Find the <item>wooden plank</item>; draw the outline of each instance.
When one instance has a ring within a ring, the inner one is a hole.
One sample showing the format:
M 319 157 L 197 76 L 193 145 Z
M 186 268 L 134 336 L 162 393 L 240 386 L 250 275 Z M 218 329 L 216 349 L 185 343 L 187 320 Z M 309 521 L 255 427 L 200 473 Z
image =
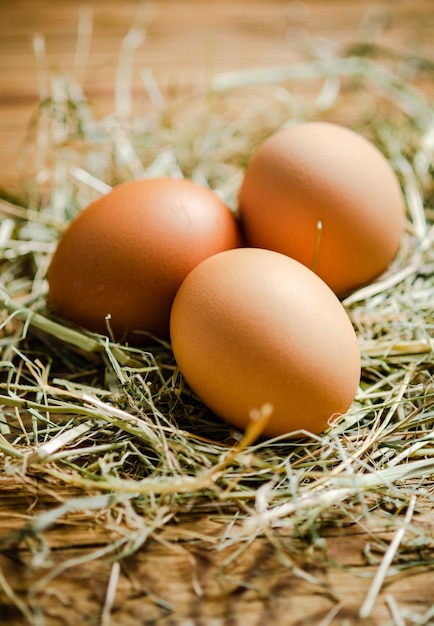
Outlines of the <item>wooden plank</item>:
M 411 541 L 421 531 L 434 533 L 434 521 L 430 510 L 420 512 L 414 520 L 406 549 L 389 574 L 369 619 L 360 618 L 359 613 L 381 560 L 396 531 L 397 521 L 395 516 L 379 509 L 360 525 L 356 523 L 339 526 L 332 518 L 318 539 L 301 534 L 295 529 L 279 529 L 271 538 L 260 536 L 240 550 L 240 543 L 223 544 L 228 519 L 216 513 L 212 515 L 180 514 L 177 520 L 152 534 L 137 553 L 122 559 L 112 612 L 112 623 L 132 626 L 138 623 L 156 623 L 161 626 L 211 624 L 238 626 L 274 623 L 278 626 L 325 623 L 340 626 L 348 619 L 350 625 L 377 626 L 393 623 L 391 611 L 395 605 L 400 614 L 420 618 L 432 607 L 434 600 L 434 569 L 416 565 L 420 558 L 416 541 Z M 16 535 L 36 513 L 54 508 L 63 498 L 79 496 L 79 492 L 69 489 L 52 491 L 49 485 L 5 476 L 0 484 L 0 572 L 21 602 L 43 612 L 46 626 L 61 624 L 98 624 L 113 565 L 110 552 L 97 558 L 97 553 L 129 531 L 125 524 L 112 525 L 111 530 L 84 512 L 64 515 L 56 524 L 41 535 Z M 10 626 L 22 625 L 22 616 L 13 601 L 0 590 L 0 620 Z M 58 574 L 42 583 L 45 574 L 57 568 Z M 37 553 L 46 554 L 38 568 Z M 50 571 L 43 566 L 49 554 Z
M 93 32 L 90 51 L 84 67 L 75 66 L 79 7 L 76 3 L 61 2 L 18 0 L 2 3 L 2 23 L 0 36 L 0 186 L 18 185 L 16 154 L 24 135 L 29 117 L 36 106 L 39 95 L 38 81 L 47 79 L 47 75 L 37 73 L 32 41 L 36 33 L 45 37 L 45 64 L 49 70 L 55 68 L 79 78 L 85 92 L 101 116 L 114 109 L 113 91 L 120 49 L 124 38 L 134 20 L 144 27 L 148 24 L 146 36 L 136 52 L 133 82 L 141 105 L 145 95 L 139 69 L 151 68 L 163 91 L 174 85 L 185 88 L 202 82 L 213 72 L 293 62 L 303 56 L 301 49 L 306 42 L 306 32 L 313 38 L 323 41 L 324 47 L 354 43 L 356 35 L 367 21 L 384 16 L 385 24 L 380 39 L 381 44 L 402 49 L 416 43 L 416 49 L 433 40 L 434 20 L 431 0 L 399 3 L 393 7 L 370 0 L 362 3 L 313 0 L 307 4 L 265 0 L 226 2 L 215 1 L 175 0 L 144 4 L 149 9 L 140 17 L 134 0 L 126 0 L 120 9 L 118 3 L 93 0 L 87 4 L 93 11 Z M 17 114 L 10 112 L 15 107 Z
M 369 619 L 360 619 L 359 611 L 368 593 L 376 567 L 366 565 L 362 551 L 369 537 L 362 533 L 353 535 L 342 529 L 338 535 L 326 536 L 321 548 L 310 547 L 309 563 L 303 563 L 302 544 L 290 538 L 281 537 L 281 545 L 288 548 L 287 558 L 293 558 L 300 570 L 289 568 L 266 539 L 260 538 L 226 566 L 225 562 L 231 555 L 229 549 L 216 551 L 199 542 L 186 540 L 169 545 L 153 539 L 133 557 L 123 559 L 112 612 L 113 622 L 128 626 L 139 623 L 157 623 L 162 626 L 178 624 L 211 624 L 213 619 L 220 625 L 305 624 L 318 625 L 324 620 L 336 626 L 349 619 L 351 624 L 382 625 L 391 623 L 391 603 L 395 603 L 402 615 L 422 616 L 432 606 L 434 574 L 423 568 L 412 568 L 411 577 L 399 572 L 389 577 Z M 30 555 L 13 553 L 0 556 L 0 567 L 9 584 L 24 602 L 34 595 L 33 602 L 45 613 L 47 626 L 57 624 L 98 623 L 113 564 L 107 559 L 94 559 L 90 556 L 99 547 L 69 547 L 65 546 L 51 554 L 55 565 L 70 564 L 68 568 L 40 588 L 40 578 L 45 574 L 44 570 L 31 571 L 19 562 L 28 560 Z M 8 599 L 0 594 L 0 616 L 11 626 L 22 624 L 21 617 Z M 390 540 L 390 535 L 384 532 L 377 540 Z M 343 556 L 345 562 L 333 560 L 333 555 Z M 343 536 L 347 539 L 344 552 L 341 545 Z M 203 519 L 195 523 L 203 529 Z

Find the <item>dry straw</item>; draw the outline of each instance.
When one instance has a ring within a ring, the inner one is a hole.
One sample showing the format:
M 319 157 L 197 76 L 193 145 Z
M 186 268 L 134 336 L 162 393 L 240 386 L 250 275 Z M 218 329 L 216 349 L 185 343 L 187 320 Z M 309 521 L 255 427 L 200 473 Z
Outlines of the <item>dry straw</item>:
M 119 61 L 122 79 L 115 87 L 117 112 L 96 120 L 79 84 L 68 76 L 47 70 L 42 37 L 35 39 L 42 102 L 31 122 L 21 164 L 27 191 L 22 200 L 1 198 L 0 252 L 1 348 L 0 448 L 2 469 L 25 490 L 36 481 L 58 491 L 58 506 L 30 516 L 16 533 L 2 538 L 2 547 L 18 546 L 29 537 L 40 537 L 58 522 L 80 511 L 83 528 L 97 513 L 101 524 L 107 524 L 116 539 L 84 558 L 131 554 L 184 513 L 212 513 L 225 521 L 221 537 L 201 535 L 215 549 L 233 546 L 241 550 L 256 537 L 283 527 L 306 537 L 319 537 L 326 524 L 358 523 L 367 529 L 376 509 L 388 509 L 387 525 L 399 529 L 387 551 L 360 614 L 368 617 L 384 580 L 402 548 L 417 545 L 420 555 L 432 554 L 432 533 L 413 526 L 413 516 L 433 506 L 434 430 L 434 216 L 433 197 L 434 110 L 431 98 L 417 84 L 433 81 L 434 65 L 422 56 L 392 54 L 373 46 L 337 52 L 325 61 L 311 49 L 305 61 L 297 65 L 251 70 L 215 76 L 205 90 L 190 96 L 180 93 L 169 99 L 162 94 L 149 67 L 142 70 L 143 87 L 153 108 L 147 115 L 132 114 L 127 71 L 141 33 L 134 29 L 125 39 Z M 409 218 L 401 252 L 385 277 L 349 296 L 344 303 L 358 333 L 363 363 L 362 381 L 351 410 L 321 437 L 264 441 L 257 437 L 267 406 L 245 434 L 237 433 L 213 416 L 184 386 L 168 345 L 146 350 L 132 349 L 60 321 L 47 309 L 45 272 L 59 236 L 74 213 L 117 182 L 138 176 L 183 175 L 213 188 L 233 207 L 244 167 L 253 148 L 278 127 L 302 119 L 327 119 L 349 124 L 377 144 L 397 171 L 406 197 Z M 31 552 L 32 566 L 47 568 L 38 588 L 76 562 L 72 560 L 51 569 L 46 543 L 42 540 Z M 83 13 L 77 57 L 83 58 L 91 31 L 88 13 Z M 107 592 L 107 612 L 113 601 L 119 570 L 114 565 Z M 4 591 L 25 615 L 29 610 L 0 577 Z M 433 557 L 425 557 L 417 565 L 429 567 Z

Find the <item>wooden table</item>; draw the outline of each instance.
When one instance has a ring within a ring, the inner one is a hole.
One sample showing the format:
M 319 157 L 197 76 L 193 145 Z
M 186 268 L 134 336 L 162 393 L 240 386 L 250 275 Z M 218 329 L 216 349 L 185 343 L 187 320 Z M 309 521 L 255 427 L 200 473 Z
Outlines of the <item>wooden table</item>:
M 133 1 L 91 0 L 85 5 L 65 0 L 3 0 L 0 10 L 0 186 L 11 196 L 21 197 L 23 180 L 20 152 L 30 120 L 41 98 L 48 96 L 51 71 L 57 67 L 76 78 L 98 117 L 130 106 L 143 111 L 150 105 L 139 69 L 150 68 L 163 95 L 178 90 L 193 91 L 218 72 L 263 67 L 301 60 L 301 42 L 309 35 L 325 47 L 351 45 L 361 35 L 395 51 L 434 43 L 434 8 L 432 0 L 371 1 L 309 0 L 305 3 L 276 0 L 161 0 L 142 4 Z M 123 560 L 120 572 L 107 559 L 85 561 L 92 550 L 105 547 L 109 531 L 97 521 L 85 532 L 79 528 L 80 514 L 48 532 L 50 546 L 60 561 L 77 558 L 75 566 L 57 575 L 33 602 L 44 609 L 46 621 L 29 621 L 36 626 L 157 624 L 162 626 L 279 625 L 395 625 L 416 624 L 416 616 L 426 615 L 434 601 L 434 573 L 416 566 L 389 579 L 368 618 L 361 618 L 359 613 L 379 561 L 377 547 L 392 539 L 396 530 L 380 512 L 368 530 L 355 525 L 331 528 L 312 548 L 312 561 L 307 568 L 311 576 L 301 577 L 297 567 L 289 568 L 266 538 L 260 539 L 225 566 L 232 550 L 215 551 L 212 538 L 219 535 L 219 522 L 205 514 L 194 514 L 176 529 L 178 543 L 170 543 L 172 529 L 168 529 L 159 542 L 152 540 L 134 557 Z M 0 623 L 12 626 L 27 623 L 24 603 L 33 608 L 25 593 L 37 575 L 23 567 L 11 551 L 0 555 Z M 13 479 L 3 476 L 0 493 L 1 535 L 20 527 L 16 515 L 25 519 L 32 509 L 42 510 L 56 502 L 56 494 L 34 483 L 20 494 Z M 131 78 L 133 102 L 116 102 L 115 85 L 120 52 L 132 23 L 145 28 L 146 36 L 133 42 L 135 62 Z M 297 541 L 283 531 L 278 540 L 297 551 Z M 430 527 L 432 511 L 419 518 L 420 527 Z M 396 602 L 407 611 L 407 623 L 397 613 Z M 109 599 L 110 581 L 115 585 L 115 597 Z M 208 539 L 191 540 L 198 532 Z
M 116 106 L 114 88 L 122 42 L 132 25 L 145 29 L 146 35 L 136 42 L 134 73 L 131 78 L 137 108 L 145 106 L 146 98 L 140 71 L 145 68 L 151 69 L 162 92 L 178 87 L 186 90 L 205 81 L 213 74 L 230 70 L 275 65 L 299 60 L 303 57 L 304 33 L 323 42 L 323 46 L 350 45 L 359 37 L 399 50 L 422 47 L 432 40 L 433 10 L 431 0 L 402 0 L 379 2 L 375 0 L 363 0 L 359 2 L 312 0 L 306 3 L 282 0 L 238 0 L 234 2 L 211 0 L 160 0 L 144 2 L 140 12 L 138 1 L 92 0 L 86 3 L 46 0 L 3 0 L 1 9 L 0 48 L 0 185 L 18 187 L 17 160 L 30 118 L 40 99 L 49 93 L 49 72 L 57 68 L 78 80 L 98 116 L 113 112 Z

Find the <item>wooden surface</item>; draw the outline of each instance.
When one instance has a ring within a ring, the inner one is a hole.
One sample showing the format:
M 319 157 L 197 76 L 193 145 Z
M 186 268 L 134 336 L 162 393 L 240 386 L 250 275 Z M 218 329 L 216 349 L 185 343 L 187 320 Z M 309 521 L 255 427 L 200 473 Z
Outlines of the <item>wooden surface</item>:
M 372 578 L 398 528 L 394 514 L 384 509 L 374 513 L 360 526 L 356 523 L 339 524 L 332 520 L 317 540 L 290 529 L 278 530 L 272 542 L 263 536 L 240 549 L 240 544 L 217 549 L 225 524 L 224 516 L 180 515 L 177 523 L 168 525 L 158 537 L 151 539 L 133 556 L 123 558 L 118 574 L 109 554 L 104 554 L 105 545 L 120 538 L 113 525 L 111 531 L 96 519 L 83 528 L 80 512 L 71 516 L 45 533 L 44 540 L 52 551 L 52 565 L 60 568 L 54 578 L 43 581 L 49 571 L 32 571 L 28 566 L 31 548 L 40 549 L 37 536 L 27 533 L 28 550 L 16 550 L 12 533 L 22 528 L 30 509 L 34 514 L 49 509 L 56 503 L 56 497 L 47 487 L 33 482 L 33 497 L 20 495 L 16 479 L 3 477 L 0 481 L 0 517 L 3 537 L 11 537 L 10 543 L 0 543 L 0 574 L 19 597 L 25 598 L 29 592 L 34 605 L 44 611 L 47 626 L 117 625 L 155 624 L 159 626 L 263 626 L 270 624 L 285 626 L 386 626 L 406 624 L 433 624 L 432 620 L 423 621 L 433 608 L 434 571 L 417 563 L 422 559 L 414 539 L 419 531 L 434 532 L 432 510 L 419 511 L 403 554 L 389 576 L 370 616 L 362 619 L 359 613 L 372 583 Z M 0 591 L 0 623 L 15 626 L 24 625 L 23 616 L 11 600 Z M 111 621 L 104 622 L 101 616 L 114 570 L 117 575 L 116 593 L 110 611 Z M 406 616 L 406 623 L 395 619 L 393 615 Z M 101 550 L 100 559 L 94 557 Z
M 405 625 L 434 623 L 434 616 L 427 617 L 434 602 L 434 572 L 418 566 L 417 540 L 408 547 L 404 561 L 387 580 L 369 618 L 361 619 L 359 612 L 384 551 L 396 531 L 392 516 L 383 510 L 372 514 L 370 526 L 362 528 L 356 523 L 341 527 L 333 522 L 317 543 L 283 532 L 277 538 L 295 567 L 290 567 L 267 539 L 262 537 L 237 556 L 231 548 L 214 549 L 222 527 L 213 516 L 183 516 L 157 540 L 151 539 L 135 556 L 123 560 L 119 573 L 109 557 L 86 561 L 87 556 L 113 539 L 97 520 L 84 531 L 74 516 L 46 533 L 55 564 L 72 564 L 38 591 L 37 581 L 41 574 L 26 568 L 33 542 L 18 546 L 12 540 L 2 547 L 0 558 L 0 623 L 14 626 L 29 623 L 19 606 L 24 600 L 36 609 L 41 606 L 46 618 L 34 624 L 48 626 L 157 624 L 161 626 L 282 625 Z M 405 0 L 393 2 L 311 0 L 305 3 L 267 0 L 161 0 L 141 7 L 133 1 L 94 0 L 81 9 L 78 2 L 63 0 L 2 0 L 0 14 L 0 187 L 19 194 L 21 183 L 18 155 L 32 113 L 48 89 L 48 69 L 58 67 L 78 78 L 97 115 L 104 115 L 115 108 L 114 87 L 120 48 L 131 23 L 148 24 L 147 34 L 137 50 L 133 82 L 136 107 L 149 107 L 138 69 L 150 67 L 164 93 L 174 88 L 189 91 L 216 71 L 281 64 L 298 58 L 296 41 L 307 29 L 311 37 L 321 38 L 325 47 L 340 44 L 351 44 L 369 23 L 366 37 L 380 36 L 380 43 L 397 50 L 434 41 L 433 0 Z M 5 537 L 23 527 L 31 514 L 51 507 L 57 496 L 35 485 L 20 491 L 20 477 L 0 476 L 0 536 Z M 89 6 L 93 15 L 93 32 L 88 55 L 76 52 L 80 10 L 82 25 L 89 24 Z M 109 614 L 104 612 L 110 580 L 118 583 Z M 427 511 L 414 519 L 415 528 L 430 528 L 431 512 Z M 298 561 L 303 562 L 310 576 L 302 579 L 296 569 Z M 177 543 L 169 543 L 172 531 Z M 374 32 L 380 22 L 383 30 Z
M 77 79 L 99 116 L 115 110 L 114 91 L 118 61 L 123 39 L 133 25 L 146 30 L 146 35 L 137 47 L 132 78 L 135 104 L 140 110 L 149 105 L 139 71 L 150 67 L 162 91 L 177 87 L 186 90 L 199 83 L 203 84 L 213 73 L 251 67 L 263 67 L 295 61 L 302 57 L 301 48 L 306 45 L 306 32 L 326 48 L 338 45 L 352 45 L 359 37 L 399 51 L 425 48 L 433 39 L 433 0 L 392 0 L 381 2 L 370 0 L 312 0 L 306 2 L 279 0 L 239 0 L 231 1 L 209 0 L 150 0 L 142 4 L 133 1 L 93 0 L 85 4 L 64 0 L 1 0 L 0 13 L 0 187 L 19 187 L 19 149 L 24 140 L 30 117 L 40 99 L 49 93 L 49 71 L 58 69 Z M 92 23 L 91 39 L 86 37 L 86 28 Z

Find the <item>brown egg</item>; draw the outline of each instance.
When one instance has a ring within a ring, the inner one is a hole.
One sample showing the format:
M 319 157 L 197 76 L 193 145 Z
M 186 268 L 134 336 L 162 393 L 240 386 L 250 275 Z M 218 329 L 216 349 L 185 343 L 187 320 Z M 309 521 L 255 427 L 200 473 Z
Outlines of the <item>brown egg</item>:
M 317 434 L 326 429 L 330 419 L 346 412 L 354 399 L 360 379 L 360 353 L 356 335 L 344 307 L 328 286 L 310 270 L 298 262 L 284 255 L 264 249 L 241 248 L 216 255 L 202 262 L 184 280 L 174 300 L 171 318 L 171 341 L 176 361 L 187 383 L 196 394 L 213 412 L 242 430 L 248 426 L 250 412 L 270 403 L 274 409 L 263 433 L 269 436 L 292 434 L 301 429 Z
M 275 133 L 259 147 L 248 165 L 239 194 L 239 210 L 248 245 L 271 249 L 291 256 L 316 272 L 340 297 L 371 281 L 385 271 L 398 252 L 403 233 L 405 220 L 404 200 L 397 177 L 385 157 L 372 143 L 352 130 L 331 123 L 309 122 L 293 125 Z
M 130 181 L 119 185 L 84 209 L 71 223 L 59 241 L 48 271 L 49 303 L 56 313 L 92 331 L 107 334 L 107 315 L 111 330 L 117 340 L 126 340 L 139 344 L 149 339 L 144 333 L 150 333 L 164 339 L 168 339 L 170 310 L 175 293 L 185 276 L 199 263 L 211 255 L 241 244 L 238 225 L 231 211 L 213 191 L 187 180 L 162 178 Z

